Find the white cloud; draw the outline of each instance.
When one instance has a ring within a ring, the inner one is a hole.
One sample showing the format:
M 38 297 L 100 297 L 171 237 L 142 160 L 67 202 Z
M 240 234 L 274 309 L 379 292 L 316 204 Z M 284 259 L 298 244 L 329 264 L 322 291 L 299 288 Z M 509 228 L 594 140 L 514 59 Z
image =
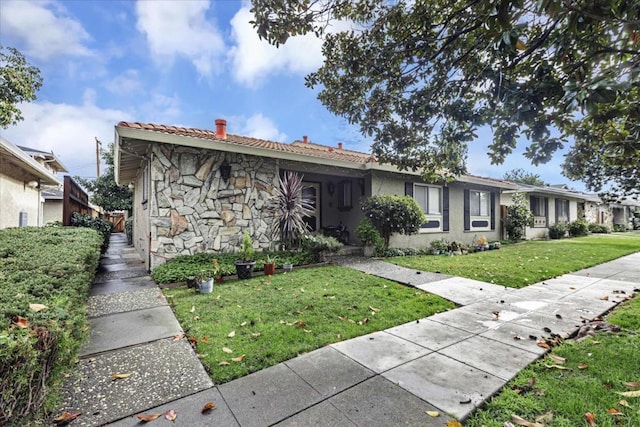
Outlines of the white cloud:
M 46 151 L 53 151 L 69 170 L 68 174 L 86 177 L 95 177 L 96 169 L 95 138 L 100 139 L 105 150 L 114 137 L 114 127 L 119 121 L 129 119 L 130 114 L 121 110 L 99 108 L 93 101 L 94 93 L 90 90 L 85 92 L 83 105 L 58 104 L 49 102 L 39 102 L 20 105 L 25 120 L 16 125 L 3 131 L 3 136 L 15 144 Z
M 260 40 L 255 29 L 249 22 L 254 17 L 250 12 L 250 6 L 243 6 L 231 20 L 232 36 L 236 44 L 229 51 L 229 57 L 232 63 L 234 79 L 242 84 L 251 87 L 257 86 L 271 74 L 283 71 L 288 73 L 299 74 L 306 74 L 319 68 L 324 60 L 321 51 L 322 41 L 312 34 L 294 37 L 288 40 L 286 44 L 277 48 L 271 45 L 264 40 Z
M 138 70 L 134 69 L 128 69 L 114 77 L 109 81 L 105 83 L 105 87 L 111 92 L 118 95 L 124 95 L 129 96 L 134 95 L 142 90 L 142 84 Z
M 181 2 L 161 1 L 138 1 L 136 5 L 137 25 L 138 30 L 146 35 L 147 41 L 153 58 L 161 64 L 172 63 L 177 55 L 190 60 L 200 75 L 206 77 L 212 76 L 222 63 L 225 48 L 223 39 L 218 29 L 205 19 L 205 14 L 210 5 L 209 1 L 185 1 Z
M 230 133 L 237 133 L 241 135 L 273 141 L 286 142 L 288 138 L 286 134 L 280 131 L 277 126 L 272 120 L 260 113 L 257 113 L 249 117 L 239 116 L 230 118 L 228 125 L 230 128 Z M 237 124 L 240 126 L 233 126 Z
M 68 15 L 65 8 L 59 3 L 54 1 L 30 1 L 26 0 L 14 1 L 8 1 L 2 0 L 0 4 L 0 27 L 3 38 L 14 39 L 24 44 L 23 53 L 41 60 L 48 60 L 63 56 L 91 56 L 92 52 L 84 45 L 90 38 L 80 22 Z

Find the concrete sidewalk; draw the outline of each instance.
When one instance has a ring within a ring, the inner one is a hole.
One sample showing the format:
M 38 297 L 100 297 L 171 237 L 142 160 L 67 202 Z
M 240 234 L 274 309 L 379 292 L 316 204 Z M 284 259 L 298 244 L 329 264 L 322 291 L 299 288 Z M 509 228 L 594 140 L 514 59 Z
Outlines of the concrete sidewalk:
M 92 330 L 91 339 L 83 349 L 76 373 L 68 382 L 64 410 L 83 413 L 72 425 L 103 425 L 132 426 L 138 423 L 137 414 L 163 413 L 172 409 L 178 414 L 174 424 L 188 426 L 309 426 L 380 426 L 397 425 L 442 426 L 449 415 L 462 420 L 526 366 L 546 352 L 536 343 L 553 333 L 567 338 L 581 326 L 583 319 L 591 319 L 609 310 L 640 286 L 640 252 L 602 265 L 516 290 L 477 281 L 417 271 L 370 259 L 342 259 L 344 265 L 441 295 L 462 306 L 456 309 L 383 331 L 334 344 L 214 388 L 186 339 L 172 340 L 181 330 L 157 287 L 141 269 L 139 259 L 123 241 L 124 236 L 115 234 L 103 262 L 104 270 L 93 285 L 89 306 Z M 199 413 L 205 402 L 214 402 L 216 409 L 206 414 Z M 113 381 L 111 374 L 132 373 L 128 379 Z M 445 417 L 431 418 L 424 412 L 431 410 L 441 411 Z M 154 423 L 169 425 L 163 417 Z

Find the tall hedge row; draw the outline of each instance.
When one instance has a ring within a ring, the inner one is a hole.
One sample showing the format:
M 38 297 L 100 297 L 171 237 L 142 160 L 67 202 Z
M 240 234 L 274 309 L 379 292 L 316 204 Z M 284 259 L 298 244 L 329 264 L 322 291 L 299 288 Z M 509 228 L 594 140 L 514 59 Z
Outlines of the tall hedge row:
M 17 228 L 0 230 L 0 425 L 17 425 L 23 423 L 42 409 L 49 390 L 60 382 L 62 373 L 74 363 L 79 348 L 86 337 L 86 306 L 89 286 L 95 274 L 99 261 L 102 236 L 94 230 L 86 228 L 49 227 L 45 228 Z

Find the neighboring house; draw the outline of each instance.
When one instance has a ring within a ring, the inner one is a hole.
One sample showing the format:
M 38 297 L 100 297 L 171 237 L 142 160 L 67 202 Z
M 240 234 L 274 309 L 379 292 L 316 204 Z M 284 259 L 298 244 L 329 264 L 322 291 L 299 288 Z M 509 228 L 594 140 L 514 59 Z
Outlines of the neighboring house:
M 609 230 L 613 230 L 613 211 L 611 205 L 602 201 L 600 197 L 595 194 L 581 193 L 584 198 L 584 202 L 578 204 L 578 217 L 586 220 L 590 224 L 597 224 L 607 226 Z
M 44 200 L 41 195 L 41 190 L 45 185 L 57 186 L 61 185 L 61 181 L 57 178 L 51 168 L 33 158 L 17 146 L 0 136 L 0 228 L 23 226 L 44 226 Z
M 627 229 L 633 229 L 634 225 L 633 220 L 635 212 L 640 212 L 640 201 L 634 200 L 626 200 L 619 202 L 610 204 L 612 210 L 613 222 L 614 226 L 623 226 Z
M 532 212 L 534 216 L 534 222 L 532 227 L 527 227 L 525 233 L 526 239 L 538 239 L 547 238 L 549 227 L 556 224 L 567 224 L 580 218 L 584 218 L 586 195 L 570 190 L 565 186 L 534 186 L 523 184 L 517 184 L 518 188 L 514 190 L 507 190 L 502 193 L 501 198 L 501 203 L 507 206 L 511 204 L 513 193 L 521 193 L 525 194 L 529 202 L 529 208 Z
M 314 214 L 306 219 L 310 229 L 318 232 L 325 228 L 342 225 L 350 232 L 350 242 L 357 243 L 354 231 L 363 216 L 359 202 L 362 197 L 384 194 L 410 195 L 415 198 L 426 213 L 427 220 L 418 234 L 410 236 L 394 235 L 391 240 L 392 247 L 425 247 L 433 240 L 441 238 L 470 244 L 476 235 L 485 235 L 489 241 L 501 238 L 500 209 L 501 190 L 518 188 L 512 183 L 466 175 L 448 186 L 424 182 L 418 173 L 400 171 L 394 166 L 378 163 L 372 155 L 345 149 L 341 142 L 334 147 L 312 143 L 307 138 L 287 144 L 235 135 L 226 133 L 226 120 L 216 120 L 216 131 L 161 125 L 121 122 L 116 127 L 115 173 L 117 183 L 134 187 L 133 215 L 134 244 L 150 269 L 178 254 L 189 254 L 206 251 L 229 252 L 237 250 L 244 230 L 250 234 L 257 248 L 266 249 L 273 245 L 272 227 L 273 215 L 270 205 L 280 176 L 286 171 L 298 172 L 304 176 L 305 193 L 314 200 Z

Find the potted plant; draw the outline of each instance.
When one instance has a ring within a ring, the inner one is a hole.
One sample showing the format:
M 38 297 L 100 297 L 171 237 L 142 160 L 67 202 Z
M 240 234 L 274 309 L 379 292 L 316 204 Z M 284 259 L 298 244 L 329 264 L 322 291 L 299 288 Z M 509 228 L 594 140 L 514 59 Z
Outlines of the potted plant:
M 239 279 L 248 279 L 252 277 L 252 274 L 255 263 L 253 259 L 255 252 L 252 241 L 247 231 L 245 231 L 243 235 L 243 239 L 240 248 L 239 252 L 242 258 L 240 260 L 236 260 L 235 263 L 237 274 Z
M 220 277 L 220 267 L 217 259 L 212 259 L 213 267 L 214 268 L 210 269 L 202 270 L 199 275 L 195 278 L 196 284 L 197 289 L 202 293 L 211 293 L 213 289 L 214 278 Z
M 476 249 L 480 251 L 484 251 L 484 250 L 488 249 L 488 243 L 487 238 L 483 235 L 481 235 L 474 239 Z
M 285 263 L 284 262 L 283 267 L 284 272 L 291 272 L 293 268 L 293 264 L 291 263 Z
M 463 244 L 463 245 L 460 246 L 460 251 L 462 255 L 467 255 L 469 253 L 469 249 L 468 246 Z
M 278 257 L 275 255 L 267 254 L 266 257 L 264 264 L 264 274 L 268 276 L 270 276 L 274 275 L 275 271 L 275 264 L 277 260 Z
M 363 250 L 364 256 L 371 257 L 376 253 L 377 249 L 383 247 L 384 242 L 378 230 L 374 228 L 369 218 L 364 217 L 359 224 L 355 231 L 358 238 L 362 243 L 364 247 Z

